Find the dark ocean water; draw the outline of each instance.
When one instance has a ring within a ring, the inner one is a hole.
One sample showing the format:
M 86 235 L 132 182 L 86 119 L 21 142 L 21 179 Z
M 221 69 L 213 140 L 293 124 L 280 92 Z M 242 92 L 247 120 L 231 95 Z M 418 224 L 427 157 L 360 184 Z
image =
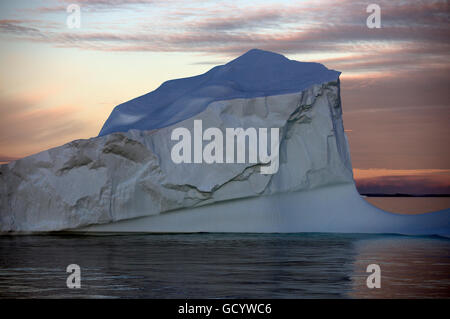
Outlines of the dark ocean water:
M 65 234 L 61 235 L 18 236 L 0 236 L 0 298 L 367 298 L 421 298 L 450 298 L 450 240 L 437 237 L 417 237 L 386 235 L 286 234 L 231 234 L 121 235 L 83 236 Z M 81 268 L 81 289 L 68 289 L 66 285 L 66 267 L 70 264 L 78 264 Z M 369 289 L 366 284 L 366 266 L 374 263 L 381 267 L 381 289 Z

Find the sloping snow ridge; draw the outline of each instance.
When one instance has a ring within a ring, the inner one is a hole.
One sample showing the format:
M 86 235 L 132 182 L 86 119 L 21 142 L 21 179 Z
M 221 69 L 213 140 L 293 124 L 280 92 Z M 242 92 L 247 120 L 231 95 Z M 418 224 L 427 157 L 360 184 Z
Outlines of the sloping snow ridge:
M 450 235 L 450 210 L 411 216 L 388 213 L 370 205 L 359 196 L 354 184 L 348 144 L 343 127 L 339 80 L 339 72 L 327 69 L 321 64 L 292 61 L 276 53 L 258 50 L 252 50 L 227 64 L 216 67 L 202 75 L 167 82 L 155 91 L 117 106 L 105 123 L 98 137 L 76 141 L 0 166 L 0 232 L 60 231 L 99 232 L 312 232 L 391 233 L 422 235 Z M 280 128 L 279 169 L 273 174 L 261 174 L 262 163 L 173 163 L 171 150 L 176 141 L 171 141 L 171 132 L 180 127 L 193 130 L 195 121 L 200 119 L 204 129 L 215 127 L 225 132 L 226 128 Z
M 146 130 L 152 130 L 168 126 L 192 117 L 205 110 L 208 105 L 215 101 L 241 98 L 245 99 L 285 94 L 299 92 L 313 85 L 335 81 L 339 78 L 340 72 L 329 70 L 321 64 L 293 61 L 279 54 L 253 49 L 234 60 L 224 65 L 215 67 L 204 74 L 192 77 L 168 81 L 162 84 L 157 90 L 119 105 L 115 108 L 100 131 L 99 136 L 103 136 L 114 132 L 126 132 L 131 129 Z

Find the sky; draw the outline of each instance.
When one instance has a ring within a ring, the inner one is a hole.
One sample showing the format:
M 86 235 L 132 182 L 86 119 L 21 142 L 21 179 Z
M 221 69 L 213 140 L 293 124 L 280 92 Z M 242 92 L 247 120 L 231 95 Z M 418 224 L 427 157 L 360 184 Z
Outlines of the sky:
M 272 0 L 257 1 L 153 0 L 47 0 L 11 0 L 0 2 L 0 162 L 6 162 L 78 139 L 96 136 L 115 105 L 156 89 L 163 81 L 204 73 L 214 66 L 225 63 L 253 48 L 275 51 L 295 60 L 320 62 L 329 68 L 341 71 L 341 91 L 344 115 L 344 124 L 349 140 L 355 177 L 360 192 L 450 193 L 450 13 L 448 1 L 390 0 L 303 0 L 292 1 Z M 381 9 L 381 28 L 367 28 L 367 5 L 377 3 Z M 69 28 L 67 7 L 72 3 L 80 5 L 81 28 Z

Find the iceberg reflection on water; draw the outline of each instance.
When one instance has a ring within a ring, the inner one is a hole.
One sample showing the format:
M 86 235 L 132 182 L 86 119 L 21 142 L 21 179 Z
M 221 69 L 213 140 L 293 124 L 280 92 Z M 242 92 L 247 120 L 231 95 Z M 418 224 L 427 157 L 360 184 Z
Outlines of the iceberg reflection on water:
M 450 297 L 450 283 L 448 275 L 450 268 L 450 240 L 438 237 L 417 237 L 386 235 L 330 234 L 200 234 L 79 236 L 75 235 L 5 236 L 0 237 L 0 249 L 2 253 L 0 264 L 0 298 L 57 298 L 72 297 L 103 298 L 342 298 L 389 298 Z M 81 266 L 81 289 L 66 289 L 66 266 L 75 262 Z M 367 289 L 365 268 L 373 262 L 381 266 L 381 289 Z

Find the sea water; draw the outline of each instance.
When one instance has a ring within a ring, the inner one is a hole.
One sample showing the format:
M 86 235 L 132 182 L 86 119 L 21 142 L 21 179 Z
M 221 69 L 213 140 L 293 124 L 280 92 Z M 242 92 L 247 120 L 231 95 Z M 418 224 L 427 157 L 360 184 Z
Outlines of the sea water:
M 205 234 L 117 234 L 84 236 L 68 234 L 21 236 L 0 236 L 0 298 L 216 298 L 450 298 L 450 240 L 438 237 L 421 237 L 386 235 L 308 233 L 296 234 Z M 370 264 L 379 264 L 381 272 L 381 288 L 367 288 L 367 268 Z M 81 289 L 68 289 L 67 278 L 72 274 L 65 272 L 69 264 L 79 265 Z

